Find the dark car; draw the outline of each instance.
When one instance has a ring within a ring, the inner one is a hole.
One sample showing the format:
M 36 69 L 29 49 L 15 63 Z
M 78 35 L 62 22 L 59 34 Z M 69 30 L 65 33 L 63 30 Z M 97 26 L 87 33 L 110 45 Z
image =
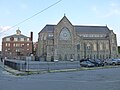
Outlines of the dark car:
M 83 67 L 94 67 L 96 65 L 91 62 L 87 60 L 85 61 L 86 60 L 82 61 L 81 60 L 80 65 Z
M 104 62 L 103 61 L 99 59 L 96 59 L 92 60 L 94 59 L 90 59 L 88 60 L 96 65 L 94 66 L 104 66 Z
M 90 61 L 92 63 L 96 66 L 104 66 L 104 64 L 103 60 L 97 59 L 92 59 L 86 58 L 88 59 L 81 59 L 80 62 L 86 61 Z
M 80 63 L 84 61 L 87 61 L 89 59 L 82 59 L 81 58 Z

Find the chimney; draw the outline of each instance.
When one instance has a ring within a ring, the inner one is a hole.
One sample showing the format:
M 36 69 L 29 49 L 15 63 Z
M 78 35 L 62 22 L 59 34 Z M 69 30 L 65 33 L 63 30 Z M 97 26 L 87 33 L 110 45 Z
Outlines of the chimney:
M 30 36 L 31 41 L 33 41 L 33 31 L 32 33 L 31 31 Z

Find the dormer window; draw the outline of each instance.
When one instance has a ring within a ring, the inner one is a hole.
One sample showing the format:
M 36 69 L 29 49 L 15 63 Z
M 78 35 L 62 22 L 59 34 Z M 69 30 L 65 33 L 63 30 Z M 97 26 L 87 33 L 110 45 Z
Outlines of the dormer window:
M 24 37 L 23 39 L 22 37 L 20 41 L 24 41 Z
M 14 38 L 14 41 L 18 41 L 18 38 Z
M 10 38 L 6 38 L 6 41 L 10 41 Z

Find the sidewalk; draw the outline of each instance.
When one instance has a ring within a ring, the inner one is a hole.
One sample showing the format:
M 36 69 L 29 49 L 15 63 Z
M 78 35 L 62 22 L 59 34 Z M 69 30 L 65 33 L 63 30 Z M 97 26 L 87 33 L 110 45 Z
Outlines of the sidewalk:
M 13 69 L 3 64 L 4 63 L 0 61 L 0 67 L 6 71 L 13 74 L 14 75 L 18 76 L 21 75 L 22 76 L 23 75 L 27 75 L 27 73 L 25 72 L 20 71 L 16 70 Z

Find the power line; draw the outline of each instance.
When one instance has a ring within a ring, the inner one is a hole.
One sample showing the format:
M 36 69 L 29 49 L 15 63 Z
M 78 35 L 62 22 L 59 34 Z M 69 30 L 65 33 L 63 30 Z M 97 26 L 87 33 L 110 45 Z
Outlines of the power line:
M 39 12 L 35 14 L 24 20 L 14 25 L 10 28 L 5 31 L 1 32 L 0 34 L 2 34 L 2 33 L 7 31 L 15 27 L 28 20 L 32 18 L 41 13 L 54 6 L 63 0 L 60 0 L 56 2 L 46 8 L 45 8 Z

